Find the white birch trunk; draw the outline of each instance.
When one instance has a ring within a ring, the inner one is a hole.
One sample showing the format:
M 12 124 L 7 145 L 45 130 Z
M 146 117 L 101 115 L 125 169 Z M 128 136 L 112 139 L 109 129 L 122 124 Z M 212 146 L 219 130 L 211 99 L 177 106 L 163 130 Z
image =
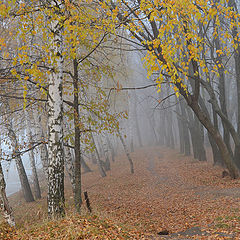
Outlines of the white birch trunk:
M 9 202 L 6 195 L 6 183 L 4 177 L 2 166 L 0 160 L 0 206 L 3 213 L 4 218 L 7 223 L 12 227 L 16 226 L 15 225 L 15 222 L 12 209 L 9 204 Z M 0 146 L 0 156 L 2 156 L 2 152 L 1 145 Z
M 48 116 L 49 139 L 48 142 L 48 155 L 49 159 L 48 168 L 48 213 L 50 218 L 57 218 L 63 216 L 65 213 L 64 205 L 65 207 L 64 188 L 64 162 L 63 139 L 63 100 L 62 96 L 63 72 L 63 54 L 62 56 L 63 48 L 63 29 L 62 24 L 57 20 L 51 20 L 50 30 L 53 34 L 53 38 L 51 42 L 51 59 L 53 68 L 49 79 Z M 63 8 L 62 1 L 51 1 L 52 6 L 56 8 L 55 13 Z

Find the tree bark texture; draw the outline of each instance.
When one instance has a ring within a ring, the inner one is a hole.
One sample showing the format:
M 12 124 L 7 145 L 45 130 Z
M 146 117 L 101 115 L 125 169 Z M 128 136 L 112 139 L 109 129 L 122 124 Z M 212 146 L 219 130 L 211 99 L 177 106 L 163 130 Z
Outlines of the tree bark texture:
M 2 210 L 5 221 L 12 227 L 14 227 L 15 226 L 15 222 L 12 209 L 7 198 L 6 193 L 6 185 L 3 172 L 2 166 L 0 160 L 0 202 L 1 210 Z
M 48 146 L 48 156 L 49 160 L 48 165 L 48 214 L 50 218 L 57 218 L 61 217 L 65 215 L 64 181 L 64 161 L 63 138 L 63 99 L 62 95 L 63 81 L 63 54 L 62 56 L 63 48 L 63 28 L 62 23 L 56 20 L 50 18 L 50 30 L 53 34 L 53 38 L 51 41 L 51 54 L 52 69 L 49 80 L 48 112 L 48 131 L 49 135 Z M 56 1 L 51 1 L 51 7 L 55 7 L 55 13 L 59 15 L 63 7 L 63 2 L 58 0 Z
M 79 100 L 78 96 L 79 92 L 78 81 L 78 63 L 76 57 L 73 61 L 74 75 L 73 81 L 74 91 L 74 131 L 75 129 L 74 138 L 74 153 L 75 157 L 74 161 L 75 179 L 75 190 L 74 195 L 75 207 L 77 212 L 80 213 L 81 203 L 82 205 L 81 191 L 82 193 L 81 186 L 81 159 L 80 138 L 80 134 L 79 113 Z

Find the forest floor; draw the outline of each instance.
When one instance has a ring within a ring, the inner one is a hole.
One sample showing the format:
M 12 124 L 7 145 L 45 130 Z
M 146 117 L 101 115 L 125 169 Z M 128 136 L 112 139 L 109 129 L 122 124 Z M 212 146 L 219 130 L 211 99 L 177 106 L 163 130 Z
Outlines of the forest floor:
M 211 162 L 201 162 L 194 160 L 192 156 L 188 157 L 179 154 L 177 150 L 157 147 L 146 147 L 137 150 L 131 154 L 135 167 L 135 173 L 131 175 L 127 160 L 124 154 L 118 155 L 109 172 L 107 177 L 101 178 L 94 165 L 90 165 L 94 171 L 83 175 L 83 191 L 87 191 L 91 202 L 93 213 L 89 215 L 84 204 L 82 216 L 74 215 L 72 190 L 67 180 L 66 184 L 67 216 L 63 220 L 50 222 L 47 221 L 46 192 L 44 191 L 42 199 L 32 203 L 25 203 L 17 193 L 10 198 L 13 206 L 18 230 L 2 230 L 2 239 L 214 239 L 240 239 L 240 180 L 233 180 L 228 177 L 222 178 L 222 167 L 212 166 Z

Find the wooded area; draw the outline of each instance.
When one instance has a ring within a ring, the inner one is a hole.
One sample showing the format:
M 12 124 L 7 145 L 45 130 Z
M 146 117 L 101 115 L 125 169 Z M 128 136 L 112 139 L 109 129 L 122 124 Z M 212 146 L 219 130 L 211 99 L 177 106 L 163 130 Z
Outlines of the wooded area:
M 120 166 L 116 161 L 122 152 L 128 163 L 128 173 L 132 176 L 138 177 L 139 160 L 134 157 L 138 151 L 149 152 L 147 148 L 156 147 L 180 150 L 181 155 L 192 157 L 200 162 L 210 163 L 209 172 L 212 166 L 220 167 L 222 173 L 219 178 L 228 179 L 229 175 L 233 184 L 238 183 L 240 176 L 240 30 L 239 12 L 240 0 L 166 0 L 114 0 L 55 0 L 31 1 L 1 0 L 0 5 L 0 124 L 1 128 L 0 195 L 1 206 L 4 219 L 11 227 L 15 227 L 14 213 L 6 193 L 6 177 L 9 166 L 14 163 L 16 167 L 24 199 L 29 203 L 43 198 L 43 186 L 47 186 L 47 211 L 49 220 L 60 219 L 66 215 L 66 183 L 69 179 L 73 195 L 76 214 L 81 214 L 84 201 L 86 201 L 88 210 L 92 213 L 91 200 L 87 191 L 83 191 L 82 175 L 92 173 L 103 178 L 114 177 L 113 166 Z M 150 171 L 154 175 L 154 164 L 150 158 Z M 25 157 L 31 170 L 31 174 L 27 174 Z

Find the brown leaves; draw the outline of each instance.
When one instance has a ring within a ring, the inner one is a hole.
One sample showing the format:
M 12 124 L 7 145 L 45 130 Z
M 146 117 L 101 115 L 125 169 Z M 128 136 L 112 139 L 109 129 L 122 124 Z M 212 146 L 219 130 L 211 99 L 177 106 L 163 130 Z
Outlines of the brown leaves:
M 150 233 L 155 236 L 157 232 L 167 230 L 174 233 L 186 230 L 195 226 L 207 229 L 213 237 L 216 231 L 221 232 L 223 229 L 217 227 L 215 219 L 219 216 L 233 216 L 232 208 L 237 208 L 239 197 L 231 195 L 227 192 L 221 192 L 220 189 L 232 189 L 240 186 L 239 180 L 221 179 L 222 168 L 218 167 L 213 167 L 211 163 L 199 162 L 190 157 L 185 157 L 179 154 L 175 151 L 157 148 L 145 148 L 133 153 L 133 157 L 136 167 L 136 172 L 133 176 L 129 176 L 126 167 L 126 161 L 125 156 L 119 156 L 119 158 L 111 171 L 111 175 L 104 179 L 89 191 L 93 200 L 93 208 L 101 206 L 100 211 L 102 211 L 116 221 L 137 229 L 145 234 Z M 225 224 L 232 226 L 227 229 L 228 233 L 234 232 L 238 232 L 238 226 L 226 222 L 228 218 L 225 218 Z M 86 180 L 89 185 L 95 180 L 87 178 Z M 157 158 L 164 153 L 164 158 Z M 150 162 L 153 162 L 150 168 Z
M 58 221 L 50 222 L 40 227 L 33 227 L 28 230 L 22 231 L 18 231 L 18 234 L 11 239 L 20 239 L 24 240 L 29 238 L 34 239 L 86 239 L 128 239 L 132 237 L 136 239 L 140 239 L 140 236 L 135 233 L 129 233 L 113 223 L 113 222 L 107 219 L 102 220 L 95 215 L 91 216 L 74 216 L 70 216 L 62 220 Z
M 15 233 L 15 229 L 9 226 L 7 223 L 3 222 L 1 223 L 0 224 L 0 239 L 5 240 L 12 240 L 13 236 Z
M 40 206 L 46 199 L 30 204 L 22 204 L 15 209 L 15 213 L 28 209 L 28 216 L 21 213 L 23 219 L 29 218 L 22 229 L 18 229 L 14 239 L 138 239 L 151 239 L 151 235 L 157 238 L 157 233 L 167 230 L 170 234 L 185 231 L 197 226 L 203 231 L 207 232 L 208 236 L 202 236 L 190 237 L 194 239 L 229 239 L 222 234 L 234 234 L 237 238 L 240 234 L 240 216 L 239 212 L 240 188 L 240 181 L 222 177 L 222 168 L 213 166 L 208 162 L 199 162 L 190 157 L 186 157 L 173 150 L 164 149 L 156 148 L 142 148 L 131 154 L 135 163 L 135 175 L 129 174 L 127 160 L 125 155 L 118 155 L 107 178 L 99 178 L 95 164 L 90 166 L 94 171 L 83 176 L 83 189 L 88 191 L 93 211 L 92 217 L 86 214 L 79 216 L 69 213 L 67 218 L 62 220 L 29 227 L 30 222 L 38 221 L 38 214 Z M 73 203 L 70 184 L 66 183 L 66 198 L 68 202 L 68 213 Z M 87 211 L 83 205 L 82 212 Z

